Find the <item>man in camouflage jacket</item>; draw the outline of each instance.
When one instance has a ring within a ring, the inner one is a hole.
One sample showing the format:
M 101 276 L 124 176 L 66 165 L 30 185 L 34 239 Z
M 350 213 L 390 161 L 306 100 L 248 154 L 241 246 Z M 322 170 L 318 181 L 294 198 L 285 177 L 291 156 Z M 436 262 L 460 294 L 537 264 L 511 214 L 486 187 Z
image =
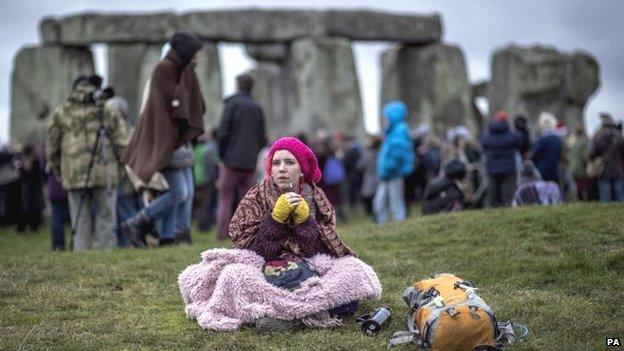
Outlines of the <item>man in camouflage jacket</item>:
M 121 165 L 118 164 L 115 154 L 120 155 L 126 142 L 125 125 L 119 112 L 109 106 L 104 107 L 104 124 L 109 136 L 100 138 L 90 174 L 88 170 L 100 125 L 99 108 L 94 102 L 93 95 L 97 85 L 92 78 L 80 77 L 74 82 L 73 89 L 66 102 L 56 108 L 53 114 L 52 120 L 46 132 L 46 155 L 54 173 L 68 192 L 71 218 L 76 227 L 76 235 L 74 239 L 74 251 L 116 247 L 116 186 Z M 93 225 L 92 210 L 96 204 L 95 226 Z M 82 195 L 84 198 L 80 206 Z

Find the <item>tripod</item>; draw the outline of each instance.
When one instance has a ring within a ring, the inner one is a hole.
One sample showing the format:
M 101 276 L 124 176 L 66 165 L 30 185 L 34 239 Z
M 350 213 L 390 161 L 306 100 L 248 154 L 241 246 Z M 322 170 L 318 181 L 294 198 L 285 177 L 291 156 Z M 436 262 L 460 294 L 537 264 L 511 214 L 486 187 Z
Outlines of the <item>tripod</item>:
M 98 152 L 98 148 L 102 148 L 102 157 L 104 161 L 105 172 L 105 176 L 107 184 L 107 190 L 111 190 L 110 176 L 108 173 L 108 158 L 106 145 L 104 145 L 105 138 L 110 143 L 117 164 L 120 164 L 120 158 L 115 145 L 112 141 L 110 134 L 104 123 L 104 104 L 105 100 L 101 98 L 96 99 L 96 104 L 98 111 L 98 116 L 99 126 L 95 142 L 92 148 L 91 152 L 83 189 L 81 191 L 79 204 L 75 216 L 72 221 L 72 242 L 76 234 L 76 230 L 83 208 L 84 202 L 88 192 L 92 189 L 88 187 L 96 157 Z

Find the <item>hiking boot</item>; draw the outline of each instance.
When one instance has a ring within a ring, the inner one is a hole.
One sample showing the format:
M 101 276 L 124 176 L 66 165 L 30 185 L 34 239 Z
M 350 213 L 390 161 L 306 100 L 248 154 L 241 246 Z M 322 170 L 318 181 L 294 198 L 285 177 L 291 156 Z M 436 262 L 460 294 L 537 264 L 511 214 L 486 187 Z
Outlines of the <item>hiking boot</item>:
M 127 239 L 131 246 L 136 247 L 142 248 L 146 247 L 145 236 L 148 233 L 152 232 L 154 229 L 154 225 L 151 219 L 146 214 L 145 210 L 141 210 L 141 211 L 131 218 L 123 222 L 121 229 L 123 235 Z
M 147 245 L 148 248 L 152 248 L 157 247 L 160 245 L 159 237 L 153 233 L 150 233 L 145 236 L 145 241 Z
M 255 326 L 257 330 L 261 332 L 270 331 L 292 331 L 299 330 L 304 328 L 304 324 L 299 320 L 284 320 L 266 317 L 264 317 L 255 321 Z
M 185 231 L 176 233 L 175 239 L 175 243 L 178 244 L 192 244 L 192 240 L 190 232 L 190 230 Z

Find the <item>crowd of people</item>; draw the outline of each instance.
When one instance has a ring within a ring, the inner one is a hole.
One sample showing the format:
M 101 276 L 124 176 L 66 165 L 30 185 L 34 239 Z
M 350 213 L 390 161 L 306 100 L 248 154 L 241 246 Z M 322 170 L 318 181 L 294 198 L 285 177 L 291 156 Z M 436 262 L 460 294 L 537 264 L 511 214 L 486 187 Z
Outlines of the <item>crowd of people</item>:
M 16 225 L 18 231 L 38 230 L 47 211 L 50 219 L 52 250 L 66 250 L 66 227 L 72 228 L 72 248 L 76 251 L 101 248 L 160 246 L 191 242 L 192 222 L 203 232 L 214 226 L 217 240 L 228 241 L 232 233 L 232 215 L 253 185 L 265 183 L 271 172 L 271 146 L 276 138 L 266 128 L 262 107 L 252 96 L 254 81 L 250 74 L 237 76 L 237 93 L 224 100 L 224 110 L 218 129 L 206 131 L 203 124 L 204 102 L 194 68 L 194 60 L 203 43 L 192 34 L 178 31 L 171 39 L 145 88 L 139 116 L 128 116 L 128 103 L 110 88 L 102 90 L 102 79 L 96 75 L 76 77 L 66 102 L 55 109 L 43 142 L 36 144 L 3 146 L 0 150 L 0 225 Z M 314 152 L 314 163 L 320 174 L 311 176 L 341 221 L 363 211 L 377 223 L 405 220 L 419 203 L 423 213 L 428 214 L 474 208 L 558 204 L 565 201 L 624 201 L 624 141 L 621 127 L 608 112 L 601 114 L 601 127 L 590 140 L 583 126 L 565 126 L 552 113 L 542 112 L 535 126 L 524 116 L 510 116 L 504 110 L 493 113 L 479 136 L 463 126 L 456 126 L 439 136 L 425 123 L 411 129 L 407 121 L 410 112 L 402 101 L 391 101 L 382 107 L 384 126 L 382 135 L 360 136 L 318 129 L 314 134 L 298 133 L 293 151 L 300 152 L 299 142 Z M 302 190 L 290 177 L 274 177 L 280 188 Z M 309 157 L 297 160 L 304 173 L 309 171 Z M 301 197 L 289 199 L 297 205 Z

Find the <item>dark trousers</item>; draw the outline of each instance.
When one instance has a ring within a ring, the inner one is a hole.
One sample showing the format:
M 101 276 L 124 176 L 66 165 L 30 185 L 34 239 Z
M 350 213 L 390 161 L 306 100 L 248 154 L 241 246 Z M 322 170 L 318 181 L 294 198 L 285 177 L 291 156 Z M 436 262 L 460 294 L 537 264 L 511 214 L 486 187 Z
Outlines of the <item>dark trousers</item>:
M 361 199 L 365 209 L 367 215 L 372 216 L 373 214 L 373 201 L 374 195 L 372 196 L 362 196 Z
M 135 216 L 142 208 L 142 204 L 138 194 L 133 192 L 124 192 L 123 184 L 118 185 L 117 206 L 117 243 L 119 247 L 128 247 L 129 243 L 126 237 L 122 233 L 121 228 L 123 222 Z
M 39 228 L 43 221 L 42 215 L 41 211 L 37 211 L 33 212 L 20 212 L 18 217 L 17 228 L 16 228 L 18 232 L 24 232 L 29 227 L 32 232 L 36 232 Z
M 232 208 L 237 206 L 240 200 L 253 185 L 254 177 L 254 171 L 237 170 L 221 164 L 218 183 L 217 229 L 217 240 L 225 240 L 229 238 L 228 231 L 229 225 L 232 215 Z
M 193 215 L 198 227 L 199 231 L 208 231 L 215 222 L 217 203 L 217 188 L 213 185 L 206 185 L 196 189 L 194 203 Z
M 71 225 L 69 206 L 68 199 L 63 200 L 51 200 L 51 223 L 50 221 L 51 228 L 52 250 L 65 250 L 65 227 Z
M 488 192 L 488 201 L 490 207 L 506 207 L 510 206 L 513 199 L 514 193 L 517 187 L 517 177 L 515 173 L 510 174 L 494 175 L 489 175 Z

